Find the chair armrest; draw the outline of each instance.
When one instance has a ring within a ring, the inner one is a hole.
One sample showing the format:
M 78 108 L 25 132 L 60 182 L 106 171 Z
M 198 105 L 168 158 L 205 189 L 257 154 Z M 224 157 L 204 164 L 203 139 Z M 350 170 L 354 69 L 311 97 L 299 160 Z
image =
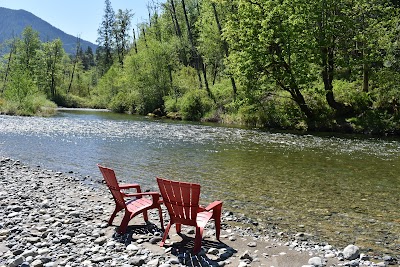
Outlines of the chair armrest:
M 126 189 L 135 188 L 140 190 L 140 185 L 138 184 L 119 184 L 119 188 L 122 189 Z
M 156 192 L 140 192 L 138 193 L 122 193 L 123 195 L 127 197 L 142 196 L 148 195 L 155 196 L 155 195 L 159 197 L 160 193 Z
M 206 207 L 204 209 L 205 211 L 209 211 L 214 209 L 215 208 L 219 206 L 221 209 L 223 202 L 221 201 L 215 201 L 211 203 Z
M 124 197 L 136 197 L 141 198 L 143 196 L 147 196 L 145 195 L 152 196 L 153 201 L 153 205 L 155 204 L 159 205 L 160 204 L 159 201 L 160 193 L 158 192 L 146 192 L 142 193 L 127 193 L 129 194 L 122 193 Z

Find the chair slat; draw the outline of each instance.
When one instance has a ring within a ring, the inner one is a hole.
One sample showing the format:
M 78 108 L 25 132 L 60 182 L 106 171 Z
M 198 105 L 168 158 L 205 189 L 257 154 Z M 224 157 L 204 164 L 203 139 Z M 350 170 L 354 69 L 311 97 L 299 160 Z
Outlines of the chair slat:
M 188 225 L 196 227 L 196 233 L 194 249 L 194 253 L 198 253 L 201 248 L 202 233 L 205 225 L 212 217 L 215 221 L 216 235 L 219 241 L 221 216 L 222 202 L 212 202 L 216 204 L 211 208 L 212 212 L 201 209 L 199 205 L 200 193 L 200 185 L 198 184 L 167 180 L 162 178 L 157 177 L 157 181 L 161 194 L 163 198 L 163 202 L 167 208 L 170 216 L 170 221 L 167 227 L 160 244 L 163 245 L 168 235 L 169 228 L 172 224 L 176 224 L 176 229 L 179 233 L 181 229 L 181 224 Z

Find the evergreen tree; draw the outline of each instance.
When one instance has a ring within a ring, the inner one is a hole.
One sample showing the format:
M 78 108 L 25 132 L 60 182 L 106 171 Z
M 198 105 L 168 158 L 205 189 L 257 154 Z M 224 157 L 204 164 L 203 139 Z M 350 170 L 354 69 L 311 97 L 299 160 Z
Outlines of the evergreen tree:
M 118 61 L 121 66 L 123 66 L 123 61 L 127 51 L 128 51 L 129 45 L 129 34 L 131 23 L 131 18 L 133 17 L 133 13 L 132 15 L 129 9 L 124 11 L 120 9 L 119 8 L 117 15 L 116 15 L 113 27 L 113 33 L 116 53 L 118 58 Z
M 97 42 L 99 46 L 98 62 L 100 70 L 103 74 L 110 68 L 113 63 L 113 29 L 115 22 L 115 13 L 112 8 L 110 0 L 105 0 L 105 7 L 104 12 L 103 19 L 100 26 L 98 30 L 98 37 Z

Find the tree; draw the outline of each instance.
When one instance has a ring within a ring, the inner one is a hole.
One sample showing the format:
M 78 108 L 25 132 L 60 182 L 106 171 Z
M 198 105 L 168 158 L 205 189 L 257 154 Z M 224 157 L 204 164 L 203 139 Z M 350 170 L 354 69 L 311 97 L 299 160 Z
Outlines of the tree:
M 205 64 L 211 66 L 212 70 L 213 81 L 212 84 L 214 85 L 219 74 L 227 71 L 227 67 L 225 64 L 225 59 L 229 57 L 229 50 L 228 43 L 223 38 L 223 28 L 221 20 L 221 14 L 225 15 L 222 8 L 220 14 L 217 10 L 217 4 L 212 0 L 202 1 L 201 11 L 201 15 L 197 23 L 197 27 L 199 30 L 199 50 L 203 56 Z M 237 94 L 237 89 L 235 79 L 231 73 L 227 73 L 232 85 L 232 94 L 234 100 Z
M 115 22 L 115 14 L 112 8 L 110 0 L 105 0 L 105 7 L 104 12 L 103 19 L 100 26 L 98 30 L 98 37 L 97 42 L 99 46 L 98 50 L 98 63 L 102 73 L 104 74 L 111 66 L 113 63 L 113 29 Z
M 238 0 L 237 11 L 232 13 L 229 19 L 225 33 L 229 44 L 232 49 L 230 56 L 231 66 L 247 90 L 248 96 L 256 102 L 267 98 L 276 88 L 288 92 L 290 96 L 297 104 L 308 120 L 309 126 L 313 127 L 314 114 L 307 104 L 301 90 L 308 87 L 315 79 L 316 75 L 311 72 L 315 69 L 309 59 L 309 44 L 306 37 L 307 30 L 304 26 L 304 21 L 296 17 L 295 9 L 292 5 L 293 1 L 280 1 L 258 0 L 250 1 Z M 305 10 L 296 9 L 301 13 Z
M 62 60 L 65 55 L 62 42 L 60 39 L 53 40 L 55 41 L 47 42 L 42 44 L 42 49 L 38 53 L 39 56 L 36 71 L 36 80 L 39 90 L 44 93 L 47 97 L 51 99 L 55 99 L 57 94 L 57 89 L 61 84 L 61 79 L 63 66 L 62 65 Z
M 2 88 L 0 92 L 2 94 L 5 90 L 7 85 L 8 79 L 9 74 L 11 70 L 11 66 L 13 59 L 13 57 L 15 57 L 17 50 L 16 52 L 16 48 L 17 38 L 14 37 L 9 43 L 10 51 L 7 60 L 6 69 L 4 75 Z
M 28 26 L 23 30 L 22 35 L 22 39 L 17 43 L 18 59 L 20 65 L 33 77 L 34 73 L 36 54 L 40 47 L 41 43 L 39 37 L 39 33 L 33 30 L 32 27 Z
M 91 47 L 89 45 L 83 55 L 82 61 L 85 72 L 94 66 L 95 66 L 95 63 L 93 51 Z
M 75 73 L 76 67 L 78 63 L 79 59 L 79 52 L 81 49 L 80 43 L 80 39 L 81 38 L 77 37 L 76 48 L 75 59 L 73 61 L 72 71 L 68 88 L 67 93 L 68 94 L 70 92 L 71 88 Z
M 113 27 L 113 33 L 116 50 L 117 55 L 119 64 L 123 67 L 123 61 L 126 54 L 129 48 L 129 33 L 131 24 L 131 20 L 133 16 L 133 15 L 130 10 L 127 10 L 123 11 L 119 9 L 114 22 Z

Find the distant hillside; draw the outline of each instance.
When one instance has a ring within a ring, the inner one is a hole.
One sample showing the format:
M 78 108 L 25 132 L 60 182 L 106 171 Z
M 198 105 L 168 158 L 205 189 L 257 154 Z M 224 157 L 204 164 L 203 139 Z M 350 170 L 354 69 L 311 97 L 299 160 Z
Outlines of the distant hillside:
M 64 45 L 64 49 L 67 53 L 71 54 L 75 54 L 76 46 L 76 36 L 69 35 L 36 16 L 31 13 L 24 10 L 14 10 L 0 7 L 0 44 L 14 36 L 20 37 L 25 27 L 30 26 L 36 31 L 39 32 L 40 39 L 44 42 L 49 40 L 51 41 L 55 39 L 60 38 Z M 95 52 L 97 45 L 87 41 L 81 40 L 81 46 L 83 50 L 86 50 L 89 45 Z

